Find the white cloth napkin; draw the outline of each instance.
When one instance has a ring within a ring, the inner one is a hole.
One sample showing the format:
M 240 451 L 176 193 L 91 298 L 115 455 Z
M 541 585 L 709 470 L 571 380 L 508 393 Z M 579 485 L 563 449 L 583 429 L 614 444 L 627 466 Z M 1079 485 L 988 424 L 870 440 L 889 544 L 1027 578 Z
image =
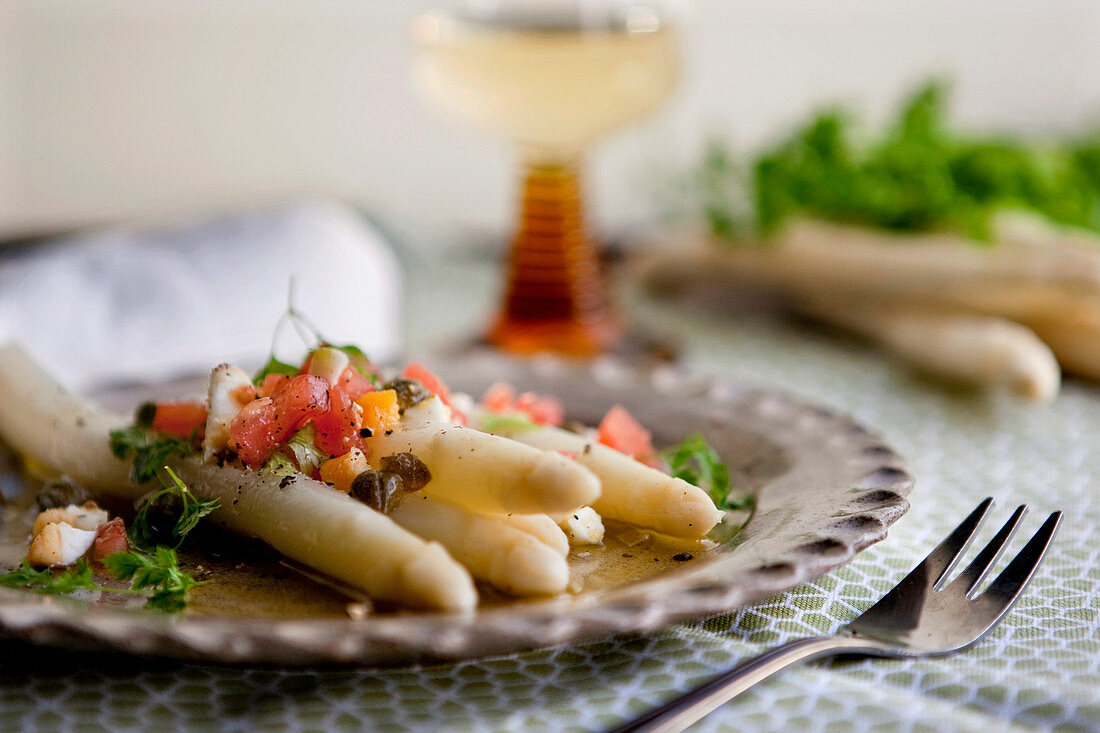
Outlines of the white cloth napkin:
M 68 386 L 76 390 L 103 383 L 154 380 L 204 371 L 223 361 L 254 367 L 267 359 L 275 325 L 288 304 L 288 286 L 293 277 L 295 306 L 333 343 L 357 343 L 376 361 L 394 356 L 399 340 L 400 271 L 397 260 L 383 236 L 347 207 L 329 202 L 312 202 L 196 223 L 138 231 L 111 231 L 74 237 L 39 247 L 0 253 L 0 341 L 18 339 Z M 288 335 L 280 340 L 280 356 L 297 359 L 305 347 Z

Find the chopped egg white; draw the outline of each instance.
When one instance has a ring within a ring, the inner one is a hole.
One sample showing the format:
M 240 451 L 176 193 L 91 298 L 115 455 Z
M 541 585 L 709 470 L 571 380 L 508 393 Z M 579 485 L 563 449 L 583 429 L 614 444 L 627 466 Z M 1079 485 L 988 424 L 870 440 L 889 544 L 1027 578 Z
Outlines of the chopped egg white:
M 230 424 L 244 405 L 239 397 L 241 388 L 251 387 L 251 380 L 243 370 L 223 363 L 212 370 L 209 381 L 207 405 L 208 413 L 203 444 L 204 459 L 210 461 L 215 453 L 226 448 L 228 444 Z
M 402 428 L 412 428 L 434 423 L 448 423 L 452 421 L 452 412 L 437 395 L 433 396 L 405 410 L 401 420 Z
M 71 565 L 81 558 L 91 547 L 95 541 L 96 531 L 79 529 L 65 522 L 47 523 L 32 541 L 26 560 L 32 565 L 46 565 L 50 566 Z
M 310 358 L 309 374 L 323 378 L 331 384 L 336 384 L 344 370 L 350 363 L 350 358 L 344 351 L 331 347 L 322 347 L 313 351 Z
M 74 520 L 68 523 L 78 529 L 88 531 L 96 531 L 101 525 L 106 524 L 109 520 L 108 512 L 93 504 L 80 507 L 74 505 L 70 505 L 66 508 Z
M 571 545 L 578 545 L 601 544 L 604 538 L 605 531 L 601 516 L 592 507 L 584 506 L 567 515 L 558 524 L 567 536 Z
M 82 506 L 72 505 L 62 508 L 53 508 L 41 512 L 35 520 L 32 531 L 32 535 L 38 535 L 46 524 L 64 522 L 77 529 L 95 531 L 100 526 L 108 522 L 109 518 L 108 512 L 100 508 L 93 502 L 87 502 Z

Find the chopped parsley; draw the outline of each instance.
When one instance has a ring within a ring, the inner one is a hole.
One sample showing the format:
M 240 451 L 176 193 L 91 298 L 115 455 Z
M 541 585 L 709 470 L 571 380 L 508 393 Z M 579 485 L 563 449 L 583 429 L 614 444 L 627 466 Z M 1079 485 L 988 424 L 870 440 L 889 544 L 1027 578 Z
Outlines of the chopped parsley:
M 192 442 L 178 437 L 158 433 L 139 420 L 137 424 L 110 432 L 110 449 L 117 458 L 124 460 L 132 460 L 131 477 L 135 483 L 144 483 L 155 478 L 159 469 L 173 456 L 188 455 L 196 451 Z
M 24 559 L 18 569 L 0 576 L 0 586 L 13 587 L 25 587 L 44 594 L 63 594 L 82 589 L 95 590 L 102 588 L 94 580 L 91 566 L 86 560 L 80 559 L 75 566 L 55 576 L 49 569 L 35 570 Z
M 165 481 L 165 487 L 145 500 L 138 510 L 127 534 L 131 544 L 140 549 L 149 550 L 161 545 L 174 549 L 180 546 L 188 533 L 196 527 L 201 519 L 219 507 L 218 499 L 204 500 L 197 498 L 168 466 L 162 467 L 171 481 Z
M 686 438 L 681 444 L 662 451 L 662 458 L 668 463 L 671 475 L 706 490 L 719 509 L 747 509 L 753 506 L 754 500 L 752 496 L 732 497 L 728 469 L 714 449 L 709 445 L 701 434 L 695 433 Z
M 95 581 L 91 565 L 82 558 L 74 566 L 55 575 L 50 569 L 35 570 L 24 560 L 16 570 L 0 576 L 0 586 L 26 588 L 38 593 L 56 595 L 81 590 L 137 594 L 152 591 L 145 608 L 172 613 L 185 609 L 188 590 L 200 583 L 179 568 L 175 551 L 166 547 L 158 547 L 152 555 L 136 552 L 122 552 L 113 554 L 103 559 L 104 567 L 119 580 L 130 581 L 130 588 L 120 588 L 101 585 Z
M 300 371 L 298 367 L 278 360 L 272 353 L 267 362 L 253 377 L 253 382 L 256 386 L 262 384 L 266 377 L 272 374 L 283 375 L 291 377 L 296 376 Z
M 140 549 L 110 555 L 102 559 L 103 566 L 118 580 L 131 582 L 129 588 L 103 586 L 95 581 L 92 568 L 86 560 L 81 559 L 73 566 L 55 575 L 50 569 L 35 570 L 24 559 L 18 569 L 0 576 L 0 586 L 21 587 L 45 594 L 64 594 L 79 590 L 94 590 L 115 593 L 150 594 L 145 608 L 172 613 L 185 609 L 188 590 L 201 583 L 180 569 L 175 548 L 158 544 L 147 553 L 140 550 L 148 545 L 151 534 L 148 517 L 150 507 L 166 496 L 175 496 L 184 508 L 173 529 L 177 547 L 203 516 L 217 508 L 218 501 L 198 501 L 171 469 L 164 466 L 173 483 L 142 504 L 128 534 L 130 542 Z
M 103 559 L 104 566 L 118 579 L 131 581 L 131 591 L 152 591 L 146 604 L 147 608 L 172 613 L 185 609 L 188 590 L 200 583 L 179 568 L 176 554 L 173 549 L 165 546 L 158 546 L 152 553 L 130 552 L 115 553 Z

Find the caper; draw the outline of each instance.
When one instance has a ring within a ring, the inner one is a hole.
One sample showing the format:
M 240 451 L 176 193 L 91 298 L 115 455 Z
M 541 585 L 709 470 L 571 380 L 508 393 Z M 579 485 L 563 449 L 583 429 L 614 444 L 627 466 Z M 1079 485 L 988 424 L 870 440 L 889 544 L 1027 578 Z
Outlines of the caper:
M 403 414 L 405 410 L 433 396 L 419 381 L 400 377 L 387 382 L 382 386 L 382 390 L 391 389 L 396 392 L 399 408 L 399 412 Z
M 403 482 L 397 474 L 386 471 L 367 470 L 361 473 L 353 480 L 350 492 L 352 497 L 382 513 L 388 513 L 396 506 L 404 492 Z
M 142 529 L 143 539 L 150 546 L 162 545 L 175 546 L 181 539 L 174 534 L 177 525 L 184 511 L 183 499 L 177 494 L 172 492 L 161 492 L 146 500 L 139 509 L 139 515 L 143 516 Z
M 432 478 L 430 471 L 424 463 L 414 454 L 410 452 L 404 452 L 381 458 L 381 467 L 383 471 L 394 473 L 399 476 L 402 480 L 405 491 L 417 491 L 424 487 Z
M 47 482 L 38 493 L 36 502 L 40 511 L 44 511 L 52 508 L 65 507 L 71 504 L 79 506 L 89 500 L 89 493 L 86 488 L 66 477 L 61 477 Z

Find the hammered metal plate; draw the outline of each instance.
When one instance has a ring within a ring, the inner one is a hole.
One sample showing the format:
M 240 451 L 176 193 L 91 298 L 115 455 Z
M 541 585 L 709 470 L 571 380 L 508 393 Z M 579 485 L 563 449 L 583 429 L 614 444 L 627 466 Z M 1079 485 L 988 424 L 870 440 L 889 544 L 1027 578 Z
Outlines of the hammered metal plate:
M 171 617 L 98 599 L 49 598 L 23 591 L 0 588 L 0 635 L 53 646 L 217 662 L 298 665 L 325 663 L 388 664 L 473 657 L 572 642 L 615 633 L 649 631 L 685 619 L 724 612 L 790 588 L 847 563 L 859 551 L 884 538 L 888 527 L 905 512 L 912 481 L 901 458 L 877 436 L 847 418 L 779 392 L 756 390 L 725 382 L 688 380 L 672 371 L 633 370 L 609 361 L 583 366 L 554 359 L 518 362 L 478 353 L 432 362 L 455 388 L 479 395 L 491 382 L 504 379 L 522 388 L 559 395 L 570 418 L 593 425 L 612 404 L 623 404 L 653 431 L 656 445 L 672 445 L 694 431 L 702 432 L 730 466 L 733 484 L 757 497 L 754 514 L 731 515 L 719 544 L 684 563 L 656 562 L 651 576 L 547 600 L 494 602 L 468 615 L 379 610 L 355 620 L 342 613 L 346 599 L 297 575 L 254 548 L 245 548 L 256 564 L 226 560 L 233 547 L 188 562 L 215 577 L 187 614 Z M 9 506 L 6 518 L 9 531 L 28 518 Z M 17 478 L 0 466 L 0 479 L 12 485 Z

